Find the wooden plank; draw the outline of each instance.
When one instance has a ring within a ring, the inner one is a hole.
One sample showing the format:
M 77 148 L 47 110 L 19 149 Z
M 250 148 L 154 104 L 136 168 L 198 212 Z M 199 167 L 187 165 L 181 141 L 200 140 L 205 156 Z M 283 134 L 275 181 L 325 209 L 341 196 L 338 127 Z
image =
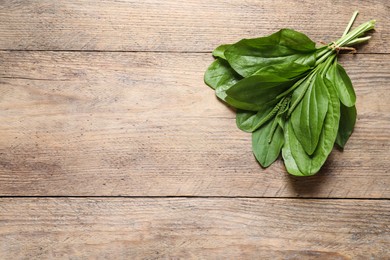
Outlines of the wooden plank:
M 244 2 L 240 0 L 224 1 L 194 0 L 180 1 L 176 0 L 160 1 L 155 0 L 139 1 L 129 0 L 125 1 L 63 0 L 53 1 L 49 0 L 33 1 L 21 0 L 17 1 L 0 1 L 0 50 L 104 50 L 127 51 L 162 51 L 187 52 L 210 51 L 220 44 L 234 42 L 242 38 L 257 37 L 269 34 L 285 27 L 296 29 L 308 34 L 315 42 L 336 40 L 343 32 L 353 12 L 358 9 L 362 12 L 357 20 L 358 24 L 374 18 L 378 21 L 377 30 L 369 44 L 361 49 L 361 52 L 380 53 L 389 53 L 390 29 L 390 3 L 386 0 L 357 2 L 352 0 L 344 1 L 323 0 L 318 2 L 294 0 L 288 2 L 281 0 L 263 1 L 249 0 Z
M 389 82 L 390 55 L 345 55 L 342 60 L 354 83 L 358 97 L 359 119 L 354 133 L 344 152 L 335 150 L 321 173 L 311 178 L 294 178 L 287 175 L 281 160 L 266 170 L 261 169 L 252 155 L 250 135 L 239 130 L 235 126 L 234 113 L 215 98 L 211 90 L 203 82 L 203 73 L 212 59 L 210 54 L 146 53 L 52 52 L 0 52 L 0 59 L 2 63 L 0 101 L 0 195 L 14 196 L 19 195 L 100 195 L 155 196 L 178 195 L 282 197 L 390 198 L 390 117 L 390 89 Z
M 388 200 L 371 201 L 359 200 L 307 200 L 285 199 L 209 199 L 205 198 L 137 199 L 80 199 L 69 198 L 45 199 L 41 198 L 7 199 L 2 198 L 0 202 L 0 259 L 52 259 L 56 258 L 89 259 L 187 259 L 256 259 L 260 257 L 270 259 L 386 259 L 390 254 L 390 204 Z

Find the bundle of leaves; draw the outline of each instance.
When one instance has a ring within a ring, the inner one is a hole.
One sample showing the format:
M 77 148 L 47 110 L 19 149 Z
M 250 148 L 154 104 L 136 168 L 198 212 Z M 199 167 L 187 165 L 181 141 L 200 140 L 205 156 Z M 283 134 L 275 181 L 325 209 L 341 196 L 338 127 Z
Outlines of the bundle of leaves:
M 263 167 L 267 167 L 273 163 L 281 153 L 287 170 L 290 174 L 300 176 L 308 176 L 316 174 L 325 162 L 335 143 L 340 147 L 344 147 L 352 132 L 356 121 L 356 96 L 350 79 L 346 72 L 338 62 L 338 53 L 344 50 L 355 51 L 351 46 L 368 41 L 371 36 L 363 36 L 366 32 L 373 29 L 375 25 L 375 20 L 367 21 L 351 31 L 349 31 L 358 13 L 355 12 L 341 38 L 336 41 L 317 48 L 315 43 L 304 34 L 290 29 L 284 29 L 265 37 L 249 39 L 243 39 L 236 43 L 222 45 L 213 50 L 213 55 L 216 59 L 208 68 L 204 77 L 205 83 L 215 90 L 216 96 L 237 110 L 236 123 L 241 130 L 252 133 L 252 146 L 255 157 Z

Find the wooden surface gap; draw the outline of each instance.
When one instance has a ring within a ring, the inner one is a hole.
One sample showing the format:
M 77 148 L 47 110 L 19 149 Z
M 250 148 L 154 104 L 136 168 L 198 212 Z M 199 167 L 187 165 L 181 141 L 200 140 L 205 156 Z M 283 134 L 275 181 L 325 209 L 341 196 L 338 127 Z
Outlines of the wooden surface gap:
M 65 52 L 76 53 L 129 53 L 153 53 L 170 54 L 168 53 L 177 54 L 208 54 L 212 55 L 213 50 L 195 51 L 185 51 L 181 50 L 177 51 L 171 50 L 95 50 L 91 49 L 83 50 L 51 49 L 31 49 L 33 50 L 27 49 L 0 49 L 0 52 L 57 52 L 61 53 Z M 347 56 L 364 55 L 390 55 L 390 52 L 382 53 L 384 52 L 360 52 L 358 47 L 357 52 L 352 54 L 344 53 L 339 53 L 339 57 Z M 214 46 L 217 47 L 219 46 Z
M 122 199 L 120 198 L 127 199 L 181 199 L 179 198 L 188 199 L 266 199 L 274 199 L 297 200 L 295 199 L 304 200 L 341 200 L 350 201 L 354 200 L 363 201 L 390 201 L 390 198 L 360 198 L 348 197 L 344 198 L 340 197 L 326 197 L 328 198 L 320 197 L 279 197 L 271 196 L 273 197 L 257 196 L 187 196 L 183 195 L 175 196 L 76 196 L 71 195 L 63 196 L 44 196 L 46 195 L 38 196 L 19 196 L 11 195 L 9 196 L 0 196 L 0 199 L 29 199 L 33 198 L 52 199 L 67 199 L 65 198 L 73 199 L 71 198 L 78 199 Z

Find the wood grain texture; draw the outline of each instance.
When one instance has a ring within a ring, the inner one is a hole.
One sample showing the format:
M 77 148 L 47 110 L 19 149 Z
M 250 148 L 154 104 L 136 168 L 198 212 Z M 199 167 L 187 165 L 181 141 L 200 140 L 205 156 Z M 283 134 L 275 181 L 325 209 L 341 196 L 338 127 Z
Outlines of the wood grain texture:
M 0 200 L 0 259 L 145 259 L 316 259 L 386 259 L 390 254 L 390 201 L 269 199 L 176 198 L 166 199 L 76 199 L 72 198 L 54 199 L 4 199 Z
M 389 19 L 390 5 L 388 0 L 368 1 L 342 1 L 324 0 L 317 3 L 310 1 L 292 0 L 287 2 L 283 0 L 266 1 L 246 0 L 220 1 L 198 0 L 189 0 L 185 2 L 176 0 L 161 1 L 155 0 L 139 1 L 129 0 L 125 1 L 63 0 L 53 1 L 49 0 L 33 1 L 21 0 L 17 1 L 0 1 L 0 50 L 86 50 L 139 51 L 162 51 L 189 52 L 210 51 L 220 44 L 234 42 L 242 38 L 257 37 L 271 33 L 285 27 L 291 28 L 307 33 L 314 41 L 334 41 L 342 34 L 354 10 L 362 11 L 357 22 L 364 22 L 371 19 L 378 20 L 377 31 L 368 45 L 359 51 L 369 53 L 389 53 L 390 32 L 389 34 L 390 23 Z
M 388 0 L 368 1 L 237 0 L 225 1 L 190 0 L 186 1 L 128 0 L 105 1 L 77 0 L 16 0 L 0 2 L 0 259 L 293 259 L 388 259 L 390 255 L 390 84 L 390 49 L 388 45 L 390 41 L 390 4 Z M 240 39 L 266 35 L 285 27 L 302 31 L 317 42 L 334 40 L 341 35 L 353 11 L 361 10 L 357 23 L 373 19 L 378 21 L 376 31 L 368 44 L 359 47 L 359 55 L 342 57 L 342 62 L 351 77 L 357 92 L 358 121 L 353 135 L 343 152 L 334 150 L 320 174 L 309 178 L 298 178 L 287 175 L 281 159 L 264 171 L 252 156 L 250 135 L 236 129 L 233 111 L 217 100 L 203 81 L 203 73 L 212 60 L 210 51 L 220 44 L 234 42 Z M 286 197 L 311 197 L 325 199 L 295 199 Z
M 51 52 L 40 52 L 2 51 L 0 55 L 2 67 L 0 74 L 0 182 L 0 195 L 14 196 L 57 195 L 87 196 L 91 195 L 164 196 L 176 195 L 217 196 L 366 198 L 390 198 L 390 116 L 390 92 L 389 79 L 390 55 L 344 55 L 341 60 L 354 82 L 358 98 L 358 121 L 354 134 L 343 152 L 334 150 L 321 173 L 311 178 L 295 178 L 287 175 L 281 159 L 265 171 L 258 165 L 251 152 L 250 134 L 242 132 L 235 126 L 234 113 L 215 98 L 211 90 L 203 82 L 203 73 L 212 59 L 210 54 L 149 53 Z

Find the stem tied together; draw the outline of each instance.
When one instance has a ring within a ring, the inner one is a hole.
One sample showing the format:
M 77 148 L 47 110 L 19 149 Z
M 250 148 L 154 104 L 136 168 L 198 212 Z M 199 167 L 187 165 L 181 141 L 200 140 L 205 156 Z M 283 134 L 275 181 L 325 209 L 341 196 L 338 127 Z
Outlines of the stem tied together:
M 322 50 L 317 54 L 317 60 L 316 65 L 317 65 L 323 62 L 333 53 L 337 54 L 341 51 L 350 51 L 350 53 L 356 53 L 356 49 L 350 46 L 358 44 L 363 43 L 369 40 L 372 36 L 363 36 L 368 31 L 374 29 L 377 20 L 371 20 L 360 25 L 356 28 L 350 31 L 353 24 L 358 14 L 358 11 L 355 11 L 352 16 L 341 38 L 329 44 Z

